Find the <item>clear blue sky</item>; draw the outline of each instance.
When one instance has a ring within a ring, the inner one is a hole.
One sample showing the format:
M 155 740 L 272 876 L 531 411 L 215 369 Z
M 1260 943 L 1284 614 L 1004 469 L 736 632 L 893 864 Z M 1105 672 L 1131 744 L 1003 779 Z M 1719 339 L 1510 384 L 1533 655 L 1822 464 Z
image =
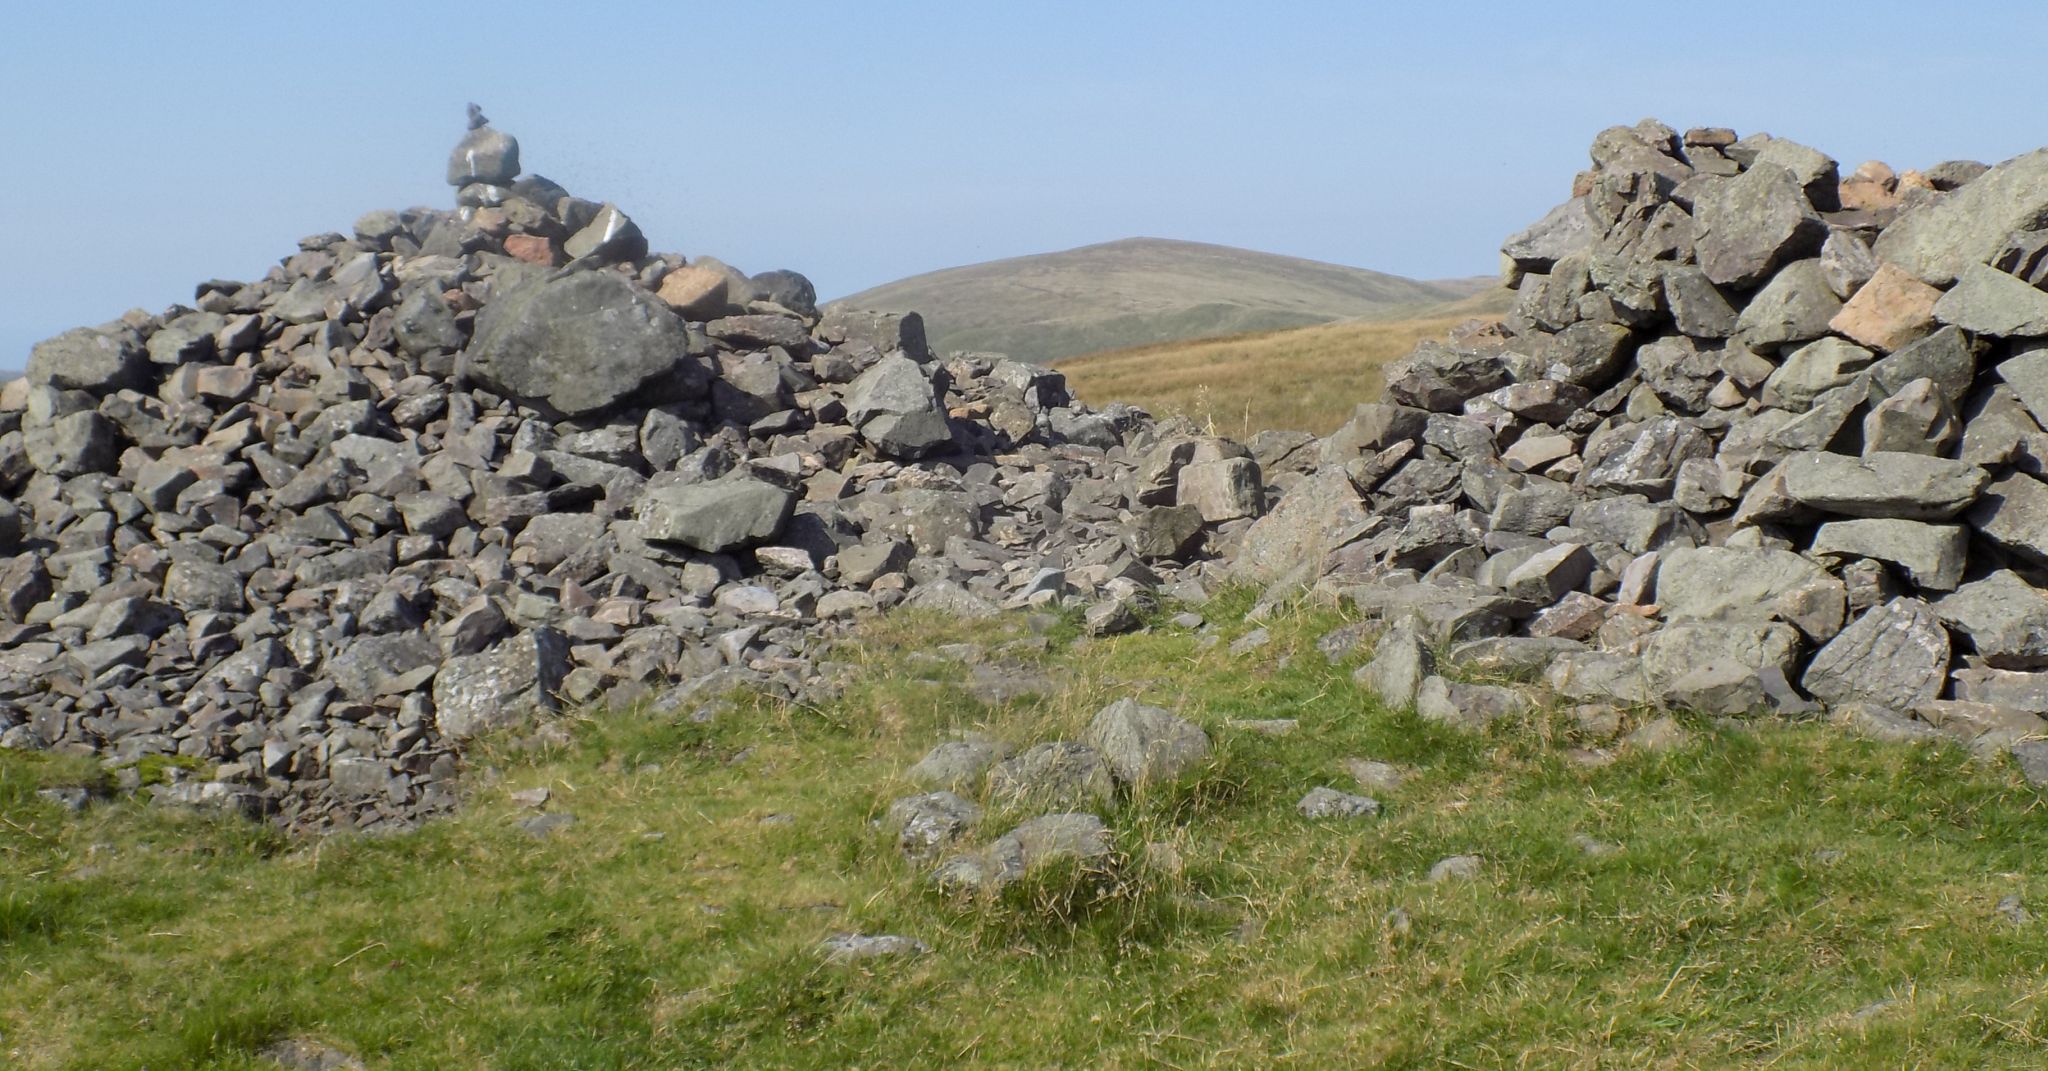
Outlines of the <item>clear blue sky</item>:
M 934 268 L 1139 235 L 1218 242 L 1425 277 L 1491 273 L 1499 240 L 1563 198 L 1597 130 L 1654 115 L 1675 126 L 1724 125 L 1804 140 L 1851 165 L 1874 156 L 1905 167 L 1964 157 L 1996 161 L 2048 142 L 2038 81 L 2048 6 L 2035 0 L 1973 2 L 1452 4 L 1131 2 L 932 3 L 824 2 L 227 4 L 11 3 L 0 36 L 0 367 L 21 367 L 32 342 L 74 325 L 188 299 L 194 281 L 258 276 L 306 234 L 343 229 L 369 208 L 452 204 L 441 173 L 470 99 L 521 140 L 525 165 L 588 197 L 618 201 L 662 250 L 719 256 L 751 272 L 784 266 L 808 273 L 826 298 Z

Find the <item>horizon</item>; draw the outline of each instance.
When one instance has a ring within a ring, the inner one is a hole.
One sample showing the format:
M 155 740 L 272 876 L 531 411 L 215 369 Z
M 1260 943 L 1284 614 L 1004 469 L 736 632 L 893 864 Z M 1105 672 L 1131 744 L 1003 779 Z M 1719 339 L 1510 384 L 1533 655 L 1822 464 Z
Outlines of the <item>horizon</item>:
M 5 230 L 23 251 L 0 271 L 0 368 L 21 369 L 33 344 L 67 329 L 187 301 L 201 279 L 259 277 L 307 234 L 343 230 L 370 209 L 454 205 L 441 173 L 470 99 L 520 142 L 525 168 L 629 213 L 657 250 L 718 257 L 749 271 L 796 269 L 830 299 L 927 272 L 1144 236 L 1221 245 L 1426 280 L 1492 275 L 1500 241 L 1566 198 L 1598 130 L 1653 116 L 1675 127 L 1722 126 L 1794 139 L 1837 157 L 1845 171 L 1870 158 L 1904 169 L 1956 158 L 1999 162 L 2041 143 L 2005 102 L 2027 99 L 2028 50 L 2048 27 L 2048 9 L 2008 1 L 1951 13 L 1883 1 L 1859 8 L 1859 21 L 1751 2 L 1723 5 L 1713 25 L 1649 18 L 1617 3 L 1490 13 L 1482 26 L 1455 12 L 1378 13 L 1300 3 L 1249 15 L 1226 4 L 1036 5 L 1028 11 L 963 11 L 911 3 L 856 13 L 818 2 L 783 5 L 774 24 L 751 12 L 651 5 L 604 13 L 602 43 L 561 55 L 484 28 L 545 25 L 553 7 L 515 2 L 468 21 L 379 0 L 348 12 L 145 7 L 25 12 L 0 52 L 0 90 L 27 106 L 0 117 L 0 136 L 37 164 L 17 172 Z M 1708 79 L 1686 69 L 1684 48 L 1739 29 L 1740 45 L 1696 49 Z

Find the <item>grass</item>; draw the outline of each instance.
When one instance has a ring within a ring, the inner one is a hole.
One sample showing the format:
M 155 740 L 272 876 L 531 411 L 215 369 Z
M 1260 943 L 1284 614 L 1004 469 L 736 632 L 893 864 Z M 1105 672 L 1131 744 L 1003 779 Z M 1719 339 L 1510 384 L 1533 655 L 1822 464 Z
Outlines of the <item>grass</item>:
M 1875 745 L 1818 726 L 1694 727 L 1692 744 L 1589 769 L 1565 758 L 1583 739 L 1554 712 L 1468 736 L 1373 706 L 1313 645 L 1337 614 L 1295 609 L 1270 622 L 1275 642 L 1245 657 L 1226 653 L 1250 598 L 1231 594 L 1206 607 L 1225 644 L 1174 628 L 1073 646 L 1064 622 L 1039 638 L 1017 617 L 970 625 L 899 615 L 875 624 L 847 654 L 858 675 L 841 700 L 813 709 L 740 700 L 708 723 L 622 711 L 575 719 L 565 737 L 490 740 L 472 763 L 464 812 L 408 835 L 295 842 L 251 824 L 117 800 L 71 816 L 35 797 L 35 788 L 92 779 L 91 766 L 63 757 L 0 753 L 0 1063 L 19 1068 L 257 1068 L 259 1049 L 282 1036 L 323 1038 L 386 1068 L 1376 1067 L 1687 1068 L 2040 1067 L 2048 1053 L 2048 922 L 2016 924 L 1993 908 L 2007 894 L 2048 906 L 2048 830 L 2036 791 L 1950 747 Z M 900 772 L 950 731 L 993 731 L 1021 743 L 1076 733 L 1098 707 L 1125 694 L 1175 708 L 1210 729 L 1218 755 L 1203 772 L 1105 811 L 1127 865 L 1098 896 L 1075 898 L 1047 878 L 994 905 L 938 898 L 871 823 L 906 786 Z M 959 640 L 1013 642 L 1058 687 L 1048 696 L 989 706 L 966 690 L 968 668 L 929 653 Z M 1291 809 L 1310 786 L 1346 787 L 1345 756 L 1375 757 L 1415 768 L 1373 821 L 1312 824 Z M 816 943 L 843 931 L 909 934 L 935 949 L 916 959 L 827 966 Z M 520 831 L 511 792 L 544 785 L 576 823 L 544 839 Z M 1477 880 L 1431 885 L 1422 876 L 1435 859 L 1466 851 L 1486 860 Z M 1274 738 L 1230 729 L 1232 719 L 1296 717 L 1297 732 Z M 1619 847 L 1596 858 L 1573 843 L 1583 833 Z
M 1439 338 L 1475 313 L 1463 312 L 1454 315 L 1383 321 L 1352 321 L 1230 337 L 1143 346 L 1067 360 L 1058 364 L 1077 397 L 1094 405 L 1126 400 L 1158 416 L 1183 415 L 1224 435 L 1245 439 L 1262 430 L 1283 429 L 1326 435 L 1349 419 L 1358 400 L 1381 397 L 1383 366 L 1411 352 L 1419 342 Z

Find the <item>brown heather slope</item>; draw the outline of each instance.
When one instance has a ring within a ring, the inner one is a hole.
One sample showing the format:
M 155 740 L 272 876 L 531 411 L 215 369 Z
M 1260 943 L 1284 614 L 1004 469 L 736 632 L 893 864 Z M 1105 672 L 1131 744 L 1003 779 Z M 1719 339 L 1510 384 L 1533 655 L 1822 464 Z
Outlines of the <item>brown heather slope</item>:
M 1359 403 L 1379 397 L 1382 366 L 1410 352 L 1419 342 L 1438 338 L 1466 319 L 1499 315 L 1513 301 L 1511 292 L 1494 289 L 1408 319 L 1347 321 L 1285 330 L 1127 348 L 1057 362 L 1077 396 L 1095 406 L 1118 400 L 1135 404 L 1158 416 L 1185 415 L 1225 435 L 1242 439 L 1266 429 L 1301 430 L 1323 435 L 1339 426 Z
M 1423 310 L 1467 297 L 1492 285 L 1490 279 L 1419 280 L 1310 260 L 1188 241 L 1134 238 L 1052 253 L 1005 259 L 926 273 L 832 301 L 831 307 L 922 313 L 935 350 L 998 351 L 1019 359 L 1042 362 L 1125 347 L 1274 330 L 1351 319 L 1423 315 Z

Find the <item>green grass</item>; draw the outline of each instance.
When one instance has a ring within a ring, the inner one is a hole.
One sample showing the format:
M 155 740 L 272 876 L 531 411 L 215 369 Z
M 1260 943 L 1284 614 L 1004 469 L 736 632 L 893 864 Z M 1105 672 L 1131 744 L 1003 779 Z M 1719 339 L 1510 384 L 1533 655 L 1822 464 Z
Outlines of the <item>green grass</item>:
M 1564 756 L 1583 741 L 1554 713 L 1468 737 L 1373 707 L 1312 645 L 1339 617 L 1295 610 L 1271 623 L 1276 642 L 1242 659 L 1175 629 L 1070 647 L 1070 624 L 1052 630 L 1054 695 L 992 708 L 962 690 L 965 667 L 912 656 L 939 643 L 1029 638 L 1021 619 L 974 625 L 890 617 L 846 654 L 860 674 L 840 701 L 812 710 L 741 700 L 707 725 L 625 711 L 575 720 L 569 743 L 496 739 L 472 761 L 464 812 L 408 835 L 295 842 L 253 825 L 118 800 L 69 816 L 33 791 L 94 776 L 79 760 L 0 752 L 0 1065 L 27 1068 L 253 1068 L 275 1038 L 320 1037 L 387 1068 L 1436 1067 L 2040 1067 L 2048 1056 L 2048 921 L 2016 925 L 1993 910 L 2010 893 L 2048 914 L 2048 814 L 2009 769 L 1972 763 L 1959 749 L 1868 744 L 1818 726 L 1694 727 L 1690 746 L 1586 769 Z M 1023 743 L 1075 733 L 1103 703 L 1126 694 L 1176 708 L 1208 727 L 1219 747 L 1208 770 L 1110 809 L 1122 876 L 1082 897 L 1044 877 L 994 904 L 957 904 L 934 895 L 871 822 L 905 786 L 900 772 L 949 731 L 991 730 Z M 1291 809 L 1310 786 L 1347 787 L 1345 756 L 1381 758 L 1416 768 L 1376 821 L 1310 824 Z M 910 934 L 934 946 L 928 957 L 842 967 L 821 962 L 817 942 L 845 930 Z M 520 831 L 510 792 L 541 785 L 577 823 L 543 840 Z M 1421 877 L 1434 860 L 1464 851 L 1486 858 L 1480 879 L 1431 886 Z M 1300 729 L 1277 739 L 1229 730 L 1230 718 L 1298 717 Z M 1204 609 L 1231 639 L 1249 599 L 1233 595 Z M 1580 833 L 1621 848 L 1594 858 L 1573 844 Z

